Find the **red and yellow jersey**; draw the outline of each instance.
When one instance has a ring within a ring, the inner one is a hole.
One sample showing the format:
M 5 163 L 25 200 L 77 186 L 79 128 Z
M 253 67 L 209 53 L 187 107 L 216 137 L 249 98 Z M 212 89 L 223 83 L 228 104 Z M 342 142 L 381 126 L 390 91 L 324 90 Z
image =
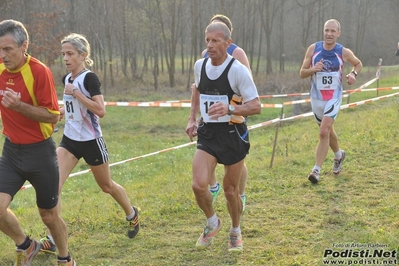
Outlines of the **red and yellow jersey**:
M 0 58 L 0 103 L 7 88 L 11 89 L 18 93 L 22 102 L 35 106 L 45 108 L 52 114 L 60 114 L 53 75 L 50 69 L 37 59 L 27 55 L 27 61 L 20 69 L 13 71 L 8 71 Z M 50 123 L 37 122 L 17 112 L 7 108 L 0 104 L 1 117 L 3 125 L 3 134 L 9 138 L 12 143 L 17 144 L 30 144 L 40 142 L 49 138 L 52 134 L 54 129 L 54 125 Z

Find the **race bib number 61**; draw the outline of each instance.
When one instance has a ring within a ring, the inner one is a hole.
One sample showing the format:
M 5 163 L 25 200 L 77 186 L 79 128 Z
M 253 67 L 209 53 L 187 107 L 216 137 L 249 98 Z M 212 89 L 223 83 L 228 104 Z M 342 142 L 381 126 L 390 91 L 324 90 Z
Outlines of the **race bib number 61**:
M 70 95 L 64 95 L 63 99 L 64 103 L 65 117 L 65 119 L 75 121 L 82 121 L 83 119 L 81 113 L 79 109 L 79 104 L 78 100 L 74 97 Z

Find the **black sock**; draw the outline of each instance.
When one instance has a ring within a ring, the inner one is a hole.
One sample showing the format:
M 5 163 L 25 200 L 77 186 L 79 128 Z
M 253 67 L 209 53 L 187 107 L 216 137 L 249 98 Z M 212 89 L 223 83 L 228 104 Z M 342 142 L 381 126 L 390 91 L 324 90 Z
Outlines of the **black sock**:
M 59 256 L 58 255 L 58 260 L 62 261 L 65 260 L 69 262 L 71 259 L 71 257 L 69 253 L 68 252 L 68 256 L 63 258 Z
M 28 249 L 31 243 L 31 240 L 27 235 L 26 238 L 24 242 L 20 245 L 17 245 L 17 248 L 23 250 L 24 250 Z

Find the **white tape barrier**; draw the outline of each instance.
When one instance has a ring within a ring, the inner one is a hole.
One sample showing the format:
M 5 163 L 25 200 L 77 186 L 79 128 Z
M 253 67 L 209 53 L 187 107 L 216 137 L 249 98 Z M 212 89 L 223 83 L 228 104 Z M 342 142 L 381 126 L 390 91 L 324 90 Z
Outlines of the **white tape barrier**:
M 196 141 L 191 142 L 176 146 L 154 152 L 147 154 L 128 159 L 110 164 L 110 167 L 122 164 L 144 158 L 170 151 L 174 150 L 178 150 L 178 149 L 196 144 Z M 287 121 L 294 120 L 301 118 L 312 116 L 314 112 L 309 112 L 303 114 L 285 118 L 282 119 L 280 118 L 273 119 L 265 122 L 259 123 L 254 125 L 248 126 L 248 130 L 250 130 L 266 126 L 283 121 Z M 344 105 L 341 106 L 340 109 L 345 109 L 350 108 L 361 105 L 366 104 L 380 100 L 390 97 L 397 96 L 399 95 L 399 91 L 395 93 L 386 95 L 370 99 L 357 102 Z M 72 173 L 69 177 L 77 176 L 80 175 L 91 172 L 89 168 L 88 170 L 84 170 L 79 172 Z M 20 190 L 24 190 L 33 186 L 31 184 L 23 185 Z

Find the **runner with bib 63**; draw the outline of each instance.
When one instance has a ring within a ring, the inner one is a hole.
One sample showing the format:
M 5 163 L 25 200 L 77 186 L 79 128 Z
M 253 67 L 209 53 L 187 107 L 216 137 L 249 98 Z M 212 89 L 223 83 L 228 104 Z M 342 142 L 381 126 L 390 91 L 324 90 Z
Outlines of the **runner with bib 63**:
M 344 62 L 348 62 L 352 65 L 352 69 L 346 76 L 346 81 L 348 85 L 352 85 L 356 82 L 356 78 L 362 67 L 362 63 L 354 54 L 350 49 L 344 47 L 336 41 L 341 34 L 341 27 L 339 22 L 333 18 L 324 23 L 324 41 L 320 41 L 313 44 L 308 47 L 300 72 L 300 77 L 303 78 L 311 77 L 310 93 L 312 110 L 315 118 L 319 126 L 319 141 L 316 152 L 316 162 L 308 178 L 313 183 L 318 183 L 320 176 L 322 165 L 326 159 L 329 147 L 334 151 L 334 156 L 333 174 L 340 174 L 346 154 L 339 146 L 338 138 L 333 126 L 339 112 L 342 101 L 342 91 L 343 93 L 342 80 Z

